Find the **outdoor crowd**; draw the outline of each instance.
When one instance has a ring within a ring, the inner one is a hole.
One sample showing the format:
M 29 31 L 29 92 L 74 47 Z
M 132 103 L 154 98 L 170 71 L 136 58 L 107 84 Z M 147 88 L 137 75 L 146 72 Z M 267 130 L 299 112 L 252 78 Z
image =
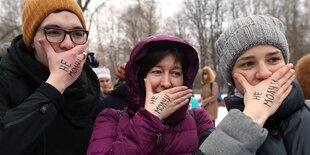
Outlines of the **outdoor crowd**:
M 88 35 L 82 10 L 75 0 L 25 0 L 22 17 L 22 34 L 15 37 L 11 44 L 1 51 L 0 70 L 0 155 L 101 155 L 106 154 L 125 155 L 183 155 L 187 154 L 224 155 L 310 155 L 310 68 L 310 54 L 303 56 L 294 67 L 290 60 L 289 47 L 285 34 L 285 26 L 279 19 L 266 15 L 254 15 L 240 18 L 231 23 L 218 39 L 215 45 L 219 63 L 219 73 L 209 66 L 200 67 L 197 52 L 190 43 L 181 38 L 163 34 L 156 34 L 142 39 L 133 47 L 128 61 L 118 67 L 116 73 L 117 81 L 112 81 L 110 69 L 101 64 L 97 67 L 91 67 L 88 62 Z M 216 74 L 222 75 L 229 87 L 228 95 L 222 100 L 218 98 L 219 86 L 215 81 Z M 201 72 L 201 98 L 196 101 L 193 96 L 193 82 L 200 68 Z M 220 123 L 215 127 L 218 105 L 224 105 L 229 112 Z

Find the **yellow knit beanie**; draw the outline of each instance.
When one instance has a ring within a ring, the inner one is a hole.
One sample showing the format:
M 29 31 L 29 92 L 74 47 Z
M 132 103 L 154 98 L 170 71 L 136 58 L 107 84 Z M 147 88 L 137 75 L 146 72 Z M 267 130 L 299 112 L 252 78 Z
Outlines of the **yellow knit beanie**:
M 23 35 L 23 39 L 28 49 L 31 49 L 31 45 L 33 41 L 34 36 L 38 28 L 41 24 L 44 19 L 50 14 L 54 12 L 65 10 L 74 13 L 78 17 L 81 22 L 84 29 L 86 30 L 85 21 L 82 10 L 75 0 L 24 0 L 23 15 L 22 14 L 23 29 L 22 27 Z

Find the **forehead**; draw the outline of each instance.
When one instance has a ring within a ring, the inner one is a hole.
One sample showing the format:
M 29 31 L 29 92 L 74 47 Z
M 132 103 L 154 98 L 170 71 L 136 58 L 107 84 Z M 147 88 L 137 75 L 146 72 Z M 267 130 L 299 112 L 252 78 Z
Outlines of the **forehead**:
M 60 12 L 52 13 L 50 14 L 42 21 L 41 26 L 42 27 L 49 25 L 51 25 L 66 29 L 81 28 L 82 28 L 82 24 L 78 17 L 75 14 L 68 11 L 62 11 Z
M 169 54 L 167 55 L 160 60 L 158 64 L 173 64 L 175 66 L 180 66 L 181 65 L 180 61 L 176 59 L 176 58 L 173 54 Z

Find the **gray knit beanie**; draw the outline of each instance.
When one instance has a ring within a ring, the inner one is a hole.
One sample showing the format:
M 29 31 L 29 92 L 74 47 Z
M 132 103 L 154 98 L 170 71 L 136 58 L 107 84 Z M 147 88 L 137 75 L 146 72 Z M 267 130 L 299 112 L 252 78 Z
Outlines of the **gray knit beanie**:
M 238 57 L 242 55 L 246 50 L 254 46 L 259 45 L 273 45 L 281 50 L 286 63 L 288 63 L 289 59 L 289 50 L 287 41 L 285 35 L 285 27 L 282 22 L 278 19 L 270 16 L 260 15 L 251 15 L 251 16 L 240 18 L 234 21 L 232 25 L 229 26 L 227 30 L 223 32 L 215 44 L 215 48 L 219 59 L 219 64 L 220 71 L 222 75 L 228 83 L 234 86 L 232 75 L 232 69 Z

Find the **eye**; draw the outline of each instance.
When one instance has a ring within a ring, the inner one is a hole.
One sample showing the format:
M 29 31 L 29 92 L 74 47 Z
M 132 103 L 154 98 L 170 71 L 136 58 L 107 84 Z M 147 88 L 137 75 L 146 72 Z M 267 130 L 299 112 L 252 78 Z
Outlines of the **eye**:
M 58 36 L 63 34 L 63 31 L 58 29 L 47 29 L 46 32 L 47 35 L 52 36 Z
M 176 71 L 172 71 L 172 76 L 175 77 L 179 77 L 183 75 L 182 72 L 183 71 L 174 70 Z
M 72 36 L 77 37 L 84 37 L 85 33 L 85 32 L 81 30 L 78 30 L 70 32 L 72 33 Z
M 272 58 L 268 59 L 268 62 L 271 63 L 275 63 L 281 61 L 279 60 L 283 60 L 281 58 L 277 57 L 270 57 Z
M 248 68 L 254 65 L 254 62 L 250 61 L 246 61 L 248 62 L 241 63 L 240 66 L 242 68 Z
M 158 69 L 155 69 L 151 70 L 150 74 L 156 75 L 160 75 L 162 72 L 162 71 Z

